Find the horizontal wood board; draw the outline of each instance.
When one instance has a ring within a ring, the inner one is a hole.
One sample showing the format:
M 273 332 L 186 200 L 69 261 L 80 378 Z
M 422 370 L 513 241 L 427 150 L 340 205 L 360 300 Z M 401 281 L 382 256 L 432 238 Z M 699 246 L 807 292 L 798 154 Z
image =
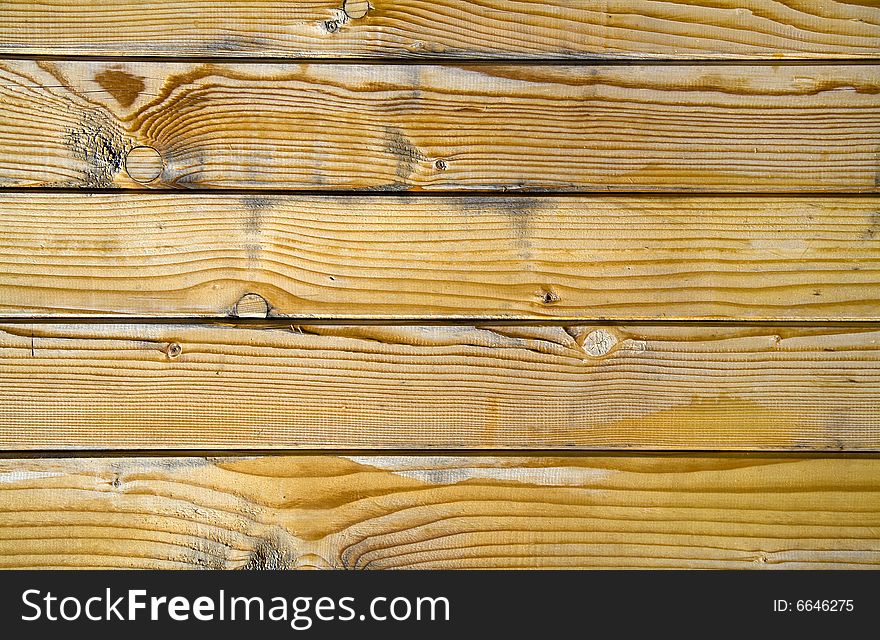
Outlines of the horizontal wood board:
M 0 193 L 0 317 L 125 316 L 147 318 L 236 317 L 242 315 L 302 318 L 439 319 L 708 320 L 880 320 L 880 199 L 872 197 L 607 197 L 491 196 L 446 197 L 229 195 L 225 194 L 81 194 Z
M 557 59 L 602 58 L 714 59 L 735 58 L 782 59 L 823 58 L 875 58 L 880 47 L 880 5 L 870 0 L 605 0 L 587 2 L 583 0 L 373 0 L 369 2 L 345 0 L 255 0 L 223 4 L 212 0 L 95 0 L 5 0 L 0 7 L 0 53 L 25 55 L 177 56 L 380 57 L 553 58 Z
M 105 449 L 469 449 L 558 449 L 880 450 L 880 331 L 867 328 L 644 326 L 289 326 L 262 328 L 160 324 L 19 324 L 0 325 L 0 448 L 8 450 Z
M 563 65 L 239 64 L 159 62 L 6 61 L 0 63 L 0 187 L 275 189 L 323 190 L 586 191 L 877 192 L 880 181 L 880 67 L 869 65 Z
M 880 562 L 880 460 L 849 457 L 693 456 L 603 456 L 533 457 L 352 455 L 340 456 L 25 459 L 0 461 L 0 568 L 150 568 L 271 569 L 304 568 L 384 569 L 389 568 L 678 568 L 771 569 L 876 568 Z

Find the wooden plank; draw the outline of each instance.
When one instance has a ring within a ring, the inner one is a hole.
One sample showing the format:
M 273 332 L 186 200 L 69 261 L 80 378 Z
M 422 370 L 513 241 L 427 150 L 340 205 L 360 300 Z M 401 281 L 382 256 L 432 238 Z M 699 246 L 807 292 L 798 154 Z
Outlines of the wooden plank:
M 557 58 L 605 57 L 630 58 L 874 58 L 880 50 L 880 5 L 869 0 L 784 0 L 605 0 L 596 3 L 577 0 L 480 0 L 371 0 L 365 13 L 365 3 L 339 0 L 256 0 L 218 5 L 216 0 L 118 0 L 7 0 L 0 5 L 0 53 L 54 55 L 58 54 L 176 56 L 371 57 L 375 56 Z
M 877 568 L 880 562 L 876 528 L 880 527 L 880 459 L 873 457 L 668 456 L 506 457 L 368 455 L 211 458 L 136 458 L 7 460 L 0 462 L 0 568 L 359 568 L 581 568 L 604 567 L 686 568 Z
M 296 326 L 265 328 L 178 325 L 20 324 L 0 326 L 0 447 L 8 450 L 89 448 L 93 449 L 458 448 L 618 448 L 723 450 L 778 449 L 880 450 L 880 332 L 866 328 L 542 326 L 467 327 L 455 326 Z
M 223 317 L 246 313 L 242 301 L 253 300 L 251 313 L 294 318 L 457 319 L 641 319 L 880 320 L 880 199 L 864 197 L 550 197 L 512 196 L 451 198 L 383 196 L 347 197 L 205 194 L 128 194 L 0 193 L 0 315 L 10 317 L 119 316 L 142 317 Z
M 743 65 L 624 66 L 245 64 L 7 61 L 0 64 L 0 187 L 177 187 L 404 190 L 473 189 L 644 191 L 877 191 L 880 162 L 880 65 L 767 66 Z M 135 153 L 133 179 L 126 170 L 126 155 Z

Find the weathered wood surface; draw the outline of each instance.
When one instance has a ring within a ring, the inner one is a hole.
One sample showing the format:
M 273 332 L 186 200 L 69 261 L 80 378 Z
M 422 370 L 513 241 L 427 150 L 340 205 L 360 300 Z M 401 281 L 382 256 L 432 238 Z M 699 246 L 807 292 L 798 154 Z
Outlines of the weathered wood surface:
M 775 449 L 880 450 L 880 331 L 854 328 L 512 326 L 498 327 L 326 326 L 263 328 L 178 325 L 22 324 L 0 326 L 0 447 L 9 450 L 90 448 L 94 449 L 475 448 L 617 448 L 722 450 Z
M 0 53 L 35 55 L 57 54 L 179 56 L 371 57 L 375 56 L 557 58 L 607 57 L 634 58 L 874 58 L 880 50 L 880 5 L 872 0 L 603 0 L 599 2 L 580 0 L 371 0 L 364 15 L 364 3 L 338 0 L 260 0 L 223 4 L 212 0 L 48 0 L 5 0 L 0 7 Z
M 413 190 L 463 189 L 645 191 L 877 191 L 880 165 L 880 67 L 871 65 L 738 66 L 734 65 L 627 66 L 240 64 L 133 62 L 61 62 L 21 60 L 0 63 L 0 187 L 167 187 Z M 125 170 L 127 153 L 137 150 L 132 178 Z
M 275 317 L 406 319 L 482 318 L 836 320 L 880 320 L 880 198 L 665 197 L 536 197 L 526 196 L 453 198 L 381 196 L 345 197 L 203 194 L 81 194 L 0 193 L 0 315 L 9 317 L 106 316 L 157 317 L 234 316 L 242 312 L 238 302 L 248 295 L 266 300 L 263 312 Z
M 849 457 L 689 456 L 495 457 L 374 455 L 237 458 L 138 458 L 7 460 L 0 462 L 0 566 L 20 568 L 423 568 L 876 568 L 880 561 L 880 460 Z

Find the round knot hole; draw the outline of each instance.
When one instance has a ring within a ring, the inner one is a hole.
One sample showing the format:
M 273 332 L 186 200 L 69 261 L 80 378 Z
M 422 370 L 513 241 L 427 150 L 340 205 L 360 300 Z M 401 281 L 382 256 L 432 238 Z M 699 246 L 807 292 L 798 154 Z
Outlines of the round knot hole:
M 131 149 L 126 156 L 125 161 L 125 169 L 129 176 L 134 180 L 140 183 L 148 183 L 158 178 L 164 168 L 164 164 L 162 156 L 155 148 L 148 146 L 138 146 Z
M 348 18 L 355 19 L 363 18 L 368 12 L 370 8 L 368 0 L 344 0 L 343 6 L 343 10 Z
M 262 296 L 252 293 L 247 293 L 235 304 L 234 314 L 240 318 L 266 318 L 270 308 L 268 303 Z

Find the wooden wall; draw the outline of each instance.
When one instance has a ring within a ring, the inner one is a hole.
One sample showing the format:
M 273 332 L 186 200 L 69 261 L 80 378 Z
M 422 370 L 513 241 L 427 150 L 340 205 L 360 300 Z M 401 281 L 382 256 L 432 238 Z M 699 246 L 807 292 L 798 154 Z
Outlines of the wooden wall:
M 212 0 L 8 0 L 0 6 L 0 567 L 280 568 L 876 568 L 880 563 L 880 1 L 871 0 L 532 0 L 258 0 L 223 4 Z

